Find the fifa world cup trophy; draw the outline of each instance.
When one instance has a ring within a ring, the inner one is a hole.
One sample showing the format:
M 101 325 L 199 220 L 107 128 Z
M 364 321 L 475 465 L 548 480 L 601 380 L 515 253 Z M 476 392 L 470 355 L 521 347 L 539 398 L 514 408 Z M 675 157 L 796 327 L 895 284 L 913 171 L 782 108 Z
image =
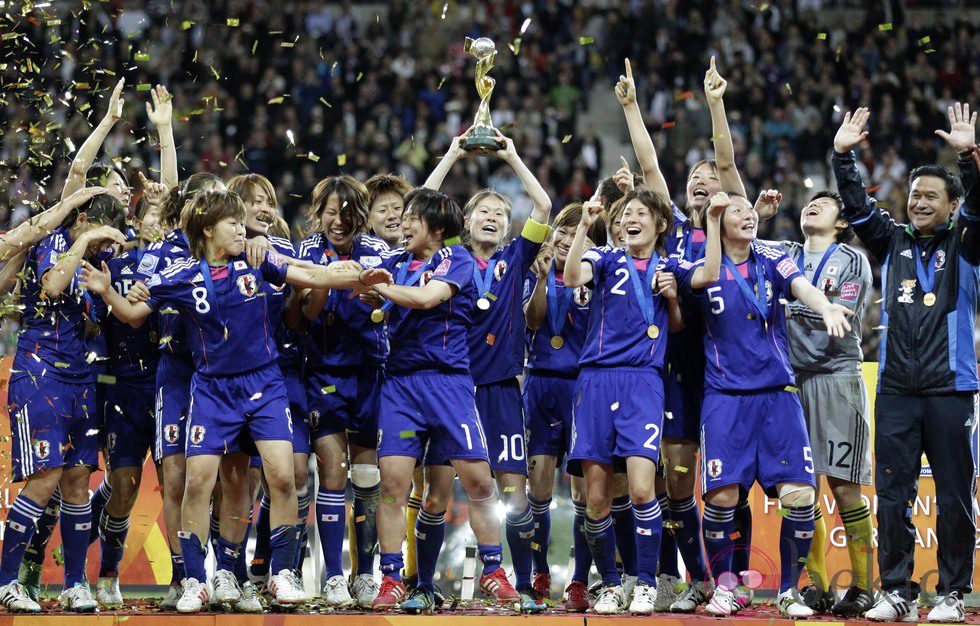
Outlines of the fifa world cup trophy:
M 477 59 L 475 78 L 476 89 L 481 99 L 475 118 L 474 127 L 468 136 L 462 141 L 462 147 L 469 151 L 496 151 L 502 147 L 497 137 L 498 132 L 492 125 L 489 103 L 496 81 L 487 74 L 493 66 L 496 54 L 495 44 L 490 38 L 482 37 L 475 40 L 466 37 L 464 44 L 464 51 Z

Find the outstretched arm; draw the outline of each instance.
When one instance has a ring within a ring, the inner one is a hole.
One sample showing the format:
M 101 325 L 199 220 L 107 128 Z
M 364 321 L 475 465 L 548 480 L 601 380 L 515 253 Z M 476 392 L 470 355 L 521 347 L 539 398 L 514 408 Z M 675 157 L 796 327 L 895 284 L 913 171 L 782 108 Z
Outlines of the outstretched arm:
M 594 275 L 594 269 L 592 263 L 583 260 L 589 230 L 597 218 L 603 211 L 603 206 L 597 201 L 591 200 L 584 203 L 582 209 L 582 214 L 566 259 L 563 276 L 563 280 L 566 287 L 579 287 L 592 282 Z
M 442 280 L 430 280 L 425 286 L 419 287 L 394 284 L 377 284 L 374 289 L 377 293 L 398 305 L 413 309 L 424 310 L 429 310 L 453 297 L 457 290 L 455 286 Z
M 89 187 L 81 189 L 57 204 L 0 236 L 0 261 L 4 261 L 17 254 L 24 252 L 48 235 L 61 224 L 71 211 L 80 206 L 96 195 L 105 193 L 105 187 Z
M 71 282 L 89 246 L 93 244 L 103 243 L 107 244 L 112 243 L 124 244 L 126 240 L 124 235 L 116 229 L 110 226 L 100 226 L 81 235 L 64 254 L 60 255 L 56 264 L 44 273 L 41 279 L 42 290 L 46 298 L 53 299 L 60 297 Z
M 552 206 L 551 199 L 538 180 L 522 160 L 517 152 L 513 141 L 499 132 L 497 138 L 503 147 L 494 153 L 512 167 L 515 173 L 521 181 L 533 204 L 533 208 L 529 218 L 533 221 L 542 224 L 547 224 L 550 218 Z
M 636 98 L 636 91 L 630 61 L 625 59 L 625 75 L 621 75 L 615 89 L 616 96 L 623 107 L 633 147 L 643 174 L 645 185 L 655 192 L 665 197 L 670 198 L 667 182 L 660 169 L 655 147 L 651 137 L 646 128 Z
M 104 141 L 113 126 L 121 118 L 124 101 L 121 94 L 126 79 L 120 79 L 110 96 L 108 109 L 106 114 L 79 149 L 71 165 L 69 173 L 62 192 L 62 201 L 85 186 L 87 171 L 95 160 Z
M 720 278 L 720 272 L 722 252 L 721 237 L 721 219 L 726 209 L 731 203 L 730 199 L 726 193 L 720 192 L 711 197 L 706 219 L 706 236 L 705 257 L 703 265 L 696 267 L 689 282 L 692 289 L 702 289 L 717 282 Z
M 978 166 L 980 155 L 976 142 L 976 130 L 977 112 L 971 114 L 969 104 L 957 103 L 947 109 L 950 126 L 950 131 L 937 130 L 936 134 L 943 138 L 959 155 L 958 164 L 962 183 L 965 193 L 956 224 L 956 228 L 962 244 L 960 248 L 965 260 L 974 266 L 980 264 L 980 184 Z
M 393 282 L 391 275 L 387 270 L 376 268 L 364 270 L 345 267 L 340 269 L 330 267 L 318 266 L 308 268 L 289 265 L 286 270 L 285 282 L 296 286 L 317 289 L 351 289 L 360 294 L 376 284 Z
M 462 142 L 468 135 L 472 127 L 461 135 L 454 137 L 445 155 L 441 158 L 432 172 L 424 182 L 423 187 L 438 191 L 447 175 L 458 160 L 466 156 L 467 151 L 462 148 Z
M 712 121 L 712 141 L 714 146 L 716 163 L 722 190 L 726 192 L 735 192 L 745 196 L 746 192 L 737 170 L 735 162 L 734 147 L 724 105 L 723 97 L 727 87 L 727 82 L 717 70 L 713 55 L 704 80 L 704 89 Z
M 176 150 L 172 126 L 172 98 L 165 86 L 157 85 L 151 92 L 152 105 L 147 101 L 146 108 L 148 118 L 157 128 L 161 153 L 161 183 L 169 187 L 175 186 L 178 182 L 178 172 Z
M 846 332 L 852 330 L 847 318 L 854 315 L 854 311 L 840 305 L 832 303 L 828 300 L 824 293 L 812 285 L 804 276 L 801 275 L 792 280 L 791 289 L 793 296 L 799 300 L 810 309 L 822 316 L 828 333 L 833 337 L 842 338 Z
M 131 302 L 117 292 L 113 288 L 111 284 L 111 275 L 108 267 L 104 261 L 101 265 L 101 269 L 96 268 L 84 260 L 82 266 L 82 277 L 81 281 L 90 292 L 99 294 L 107 305 L 111 313 L 121 321 L 128 324 L 137 325 L 154 311 L 144 302 Z

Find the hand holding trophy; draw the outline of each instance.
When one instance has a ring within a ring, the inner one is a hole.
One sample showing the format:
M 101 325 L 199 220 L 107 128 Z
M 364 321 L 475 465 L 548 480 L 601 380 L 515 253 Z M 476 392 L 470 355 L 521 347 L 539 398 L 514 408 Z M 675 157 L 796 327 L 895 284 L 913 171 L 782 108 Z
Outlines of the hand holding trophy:
M 464 42 L 464 52 L 473 55 L 477 60 L 475 75 L 475 81 L 477 92 L 481 99 L 473 126 L 461 143 L 463 150 L 472 151 L 495 152 L 504 148 L 499 138 L 499 131 L 493 127 L 489 107 L 489 103 L 495 84 L 495 80 L 487 75 L 493 66 L 496 54 L 495 44 L 490 38 L 482 37 L 475 40 L 467 37 Z

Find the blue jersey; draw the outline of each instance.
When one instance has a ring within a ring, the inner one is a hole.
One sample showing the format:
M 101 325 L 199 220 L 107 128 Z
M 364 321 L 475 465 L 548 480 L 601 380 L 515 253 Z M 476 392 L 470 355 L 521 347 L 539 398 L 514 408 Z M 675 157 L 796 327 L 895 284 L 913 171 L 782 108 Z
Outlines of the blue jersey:
M 672 228 L 668 230 L 665 245 L 666 252 L 670 256 L 676 256 L 688 261 L 694 262 L 703 258 L 706 241 L 706 234 L 704 230 L 693 225 L 690 219 L 672 203 L 673 214 L 674 218 Z
M 232 376 L 259 369 L 277 361 L 278 354 L 270 304 L 263 291 L 262 282 L 283 285 L 288 267 L 282 257 L 272 252 L 258 269 L 249 266 L 243 254 L 230 260 L 227 266 L 211 269 L 204 262 L 203 270 L 211 272 L 209 278 L 202 274 L 202 263 L 191 257 L 177 261 L 153 277 L 148 283 L 151 293 L 150 308 L 163 313 L 163 307 L 177 309 L 183 323 L 197 373 L 212 376 Z
M 41 281 L 44 274 L 57 264 L 61 256 L 69 250 L 73 242 L 68 229 L 58 228 L 30 249 L 25 261 L 23 273 L 25 277 L 21 298 L 23 309 L 21 316 L 21 332 L 17 341 L 16 354 L 12 368 L 12 379 L 27 374 L 39 379 L 43 374 L 65 382 L 84 383 L 95 382 L 95 369 L 88 359 L 89 348 L 85 337 L 86 317 L 93 315 L 94 297 L 80 288 L 77 272 L 59 297 L 53 300 L 42 297 Z
M 524 342 L 526 327 L 521 296 L 525 276 L 538 253 L 548 230 L 547 226 L 528 220 L 521 235 L 493 254 L 489 260 L 476 259 L 474 282 L 480 292 L 477 297 L 489 304 L 489 308 L 483 309 L 479 307 L 473 312 L 473 323 L 468 336 L 471 363 L 470 368 L 476 385 L 480 385 L 509 379 L 521 374 L 524 362 Z
M 175 229 L 166 235 L 163 241 L 151 243 L 147 248 L 141 260 L 139 270 L 141 274 L 154 274 L 163 270 L 178 260 L 191 258 L 188 241 L 181 229 Z M 186 341 L 183 326 L 175 312 L 168 310 L 159 314 L 160 349 L 189 363 L 191 359 L 189 346 Z
M 413 261 L 409 253 L 396 251 L 382 256 L 383 266 L 394 275 L 400 284 L 411 286 L 423 286 L 431 280 L 439 280 L 450 284 L 458 290 L 453 297 L 428 310 L 417 310 L 395 305 L 389 308 L 388 323 L 390 346 L 386 367 L 389 374 L 406 374 L 423 370 L 437 370 L 469 373 L 470 364 L 467 339 L 477 298 L 477 290 L 473 278 L 475 263 L 471 254 L 462 246 L 455 245 L 438 250 L 428 261 Z
M 349 290 L 330 290 L 324 308 L 316 319 L 310 323 L 309 332 L 312 342 L 308 355 L 308 366 L 315 369 L 344 369 L 363 366 L 376 367 L 382 366 L 387 355 L 387 340 L 384 323 L 375 323 L 370 318 L 373 307 L 364 303 Z M 355 237 L 349 257 L 342 257 L 332 250 L 323 233 L 313 233 L 300 244 L 299 258 L 315 264 L 328 265 L 332 262 L 342 260 L 356 261 L 366 269 L 378 267 L 382 264 L 382 255 L 389 250 L 385 241 L 371 235 L 361 234 Z
M 267 297 L 277 347 L 279 354 L 278 362 L 281 372 L 285 375 L 300 376 L 305 354 L 305 347 L 301 336 L 286 324 L 284 318 L 286 303 L 292 292 L 292 287 L 285 284 L 278 285 L 268 282 L 263 282 L 261 286 L 262 291 Z M 287 239 L 270 236 L 266 237 L 277 253 L 286 257 L 295 258 L 296 254 L 292 243 Z
M 151 314 L 140 328 L 136 329 L 109 314 L 104 324 L 108 348 L 107 373 L 113 376 L 136 380 L 154 380 L 156 368 L 159 357 L 159 322 L 157 314 Z M 142 261 L 149 252 L 148 248 L 130 250 L 120 256 L 107 261 L 114 290 L 125 297 L 136 282 L 144 282 L 152 278 L 152 272 L 141 271 L 143 267 Z
M 780 299 L 792 299 L 791 284 L 794 279 L 803 276 L 795 262 L 780 250 L 755 242 L 748 260 L 735 267 L 753 296 L 747 295 L 727 265 L 722 265 L 720 281 L 694 293 L 689 286 L 695 268 L 703 264 L 703 260 L 693 264 L 685 262 L 678 268 L 678 283 L 689 294 L 698 298 L 706 327 L 704 343 L 706 362 L 706 386 L 723 391 L 747 391 L 771 389 L 796 384 L 785 332 L 785 314 Z M 764 322 L 755 298 L 759 283 L 764 284 L 767 313 Z
M 580 361 L 580 367 L 652 367 L 662 370 L 667 342 L 668 318 L 665 297 L 659 294 L 652 295 L 652 321 L 645 318 L 642 308 L 643 304 L 636 293 L 639 288 L 647 299 L 654 286 L 655 272 L 674 272 L 679 262 L 673 258 L 634 259 L 637 281 L 631 277 L 626 249 L 592 248 L 582 258 L 593 265 L 593 295 L 585 344 Z
M 592 296 L 592 290 L 587 286 L 572 288 L 565 287 L 562 274 L 552 268 L 547 289 L 545 319 L 537 331 L 528 331 L 528 369 L 534 373 L 567 376 L 573 376 L 578 373 L 579 363 L 587 332 Z M 537 282 L 537 276 L 529 272 L 525 281 L 524 300 L 529 300 Z M 560 347 L 555 348 L 553 343 L 554 337 L 561 337 Z M 552 280 L 555 288 L 553 294 L 551 288 Z

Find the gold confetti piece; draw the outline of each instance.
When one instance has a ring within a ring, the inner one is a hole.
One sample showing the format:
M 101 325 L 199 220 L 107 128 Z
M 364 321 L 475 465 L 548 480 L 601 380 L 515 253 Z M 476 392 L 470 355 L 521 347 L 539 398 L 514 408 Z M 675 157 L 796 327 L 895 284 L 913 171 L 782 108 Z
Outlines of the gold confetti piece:
M 287 138 L 292 145 L 295 145 L 294 135 L 292 130 L 291 129 L 287 129 L 286 134 Z
M 115 376 L 101 374 L 97 376 L 97 382 L 103 384 L 116 384 L 117 380 Z
M 134 60 L 141 62 L 149 61 L 150 57 L 149 53 L 143 52 L 138 52 L 134 54 Z
M 408 430 L 404 431 L 401 431 L 398 436 L 402 439 L 414 438 L 416 435 L 416 431 L 412 430 Z
M 504 488 L 504 493 L 512 493 L 516 491 L 516 487 L 512 486 L 509 486 Z
M 279 96 L 268 100 L 267 104 L 279 104 L 283 102 L 284 98 L 283 96 Z
M 777 511 L 778 515 L 783 516 L 785 516 L 789 514 L 789 509 L 781 508 L 780 507 Z
M 579 39 L 580 45 L 588 45 L 594 43 L 594 38 L 592 37 L 580 37 Z
M 689 468 L 682 466 L 675 466 L 674 469 L 675 471 L 683 473 L 687 473 L 689 472 Z
M 343 154 L 338 155 L 337 159 L 337 163 L 339 167 L 342 167 L 346 165 L 347 159 L 346 154 L 341 153 Z
M 817 38 L 819 40 L 826 40 L 827 38 L 827 33 L 821 32 L 822 33 L 818 33 Z
M 449 6 L 448 3 L 445 3 L 442 9 L 440 19 L 443 20 L 446 18 L 447 11 Z
M 290 48 L 294 47 L 295 43 L 293 42 L 282 42 L 281 41 L 280 46 L 284 48 Z
M 532 19 L 533 18 L 529 17 L 524 20 L 520 29 L 519 34 L 523 35 L 531 23 Z
M 152 85 L 147 83 L 143 83 L 145 84 L 138 84 L 137 87 L 137 91 L 140 92 L 145 91 L 149 91 L 152 89 Z
M 320 159 L 321 158 L 312 152 L 308 153 L 307 158 L 315 163 L 319 161 Z
M 256 53 L 257 45 L 258 41 L 256 39 L 253 43 L 252 50 L 251 48 L 251 53 L 254 57 L 255 51 Z
M 183 21 L 181 27 L 182 30 L 187 30 L 191 28 L 195 23 L 194 21 L 188 21 L 190 20 L 186 21 Z
M 60 19 L 51 19 L 46 21 L 46 25 L 49 26 L 54 26 L 62 24 Z
M 930 36 L 926 36 L 920 39 L 916 42 L 920 45 L 923 45 L 931 42 L 931 40 Z
M 890 23 L 882 23 L 884 24 L 879 24 L 878 28 L 880 32 L 890 31 L 893 29 L 893 25 Z
M 437 87 L 437 90 L 441 89 L 446 79 L 446 77 L 442 77 Z
M 5 40 L 9 40 L 17 38 L 20 34 L 21 33 L 12 32 L 8 33 L 4 33 L 1 37 L 0 35 L 0 39 Z
M 785 83 L 785 86 L 789 94 L 792 95 L 792 89 L 789 83 Z
M 365 521 L 367 519 L 365 515 L 361 515 L 356 517 L 355 518 L 355 523 L 361 523 Z
M 561 143 L 564 144 L 568 143 L 572 138 L 572 135 L 567 135 L 565 136 L 564 136 Z
M 522 39 L 523 38 L 517 37 L 512 44 L 508 44 L 509 48 L 516 57 L 519 53 Z
M 239 19 L 237 18 L 228 18 L 226 21 L 226 25 L 230 27 L 238 27 L 239 25 Z
M 327 394 L 328 393 L 333 393 L 336 391 L 336 387 L 334 385 L 330 385 L 322 388 L 321 389 L 321 393 Z
M 540 552 L 541 550 L 541 545 L 535 542 L 531 542 L 531 547 L 533 551 L 537 551 Z

